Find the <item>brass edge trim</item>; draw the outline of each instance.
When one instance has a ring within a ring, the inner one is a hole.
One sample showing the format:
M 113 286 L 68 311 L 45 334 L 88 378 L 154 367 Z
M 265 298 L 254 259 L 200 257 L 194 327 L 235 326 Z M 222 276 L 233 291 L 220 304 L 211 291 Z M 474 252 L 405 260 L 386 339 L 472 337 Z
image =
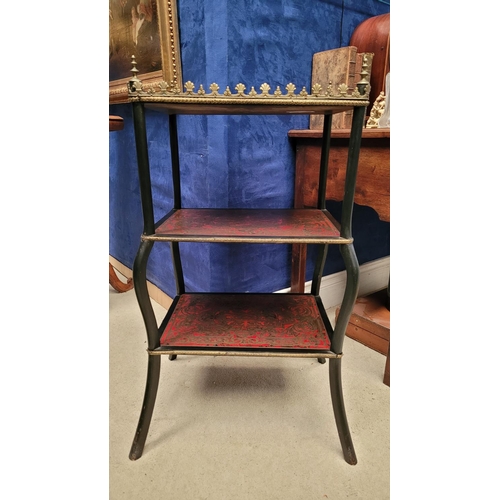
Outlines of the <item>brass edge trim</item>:
M 190 97 L 160 96 L 159 97 L 147 95 L 148 96 L 129 96 L 129 102 L 161 103 L 170 104 L 198 104 L 228 106 L 249 105 L 276 106 L 280 106 L 284 107 L 291 106 L 335 107 L 342 106 L 348 107 L 353 106 L 363 107 L 369 105 L 369 100 L 364 99 L 354 100 L 353 99 L 345 100 L 338 99 L 332 100 L 321 100 L 313 97 L 305 98 L 295 97 L 297 98 L 282 98 L 278 99 L 268 98 L 259 98 L 258 96 L 254 98 L 231 98 L 219 97 L 215 98 L 195 97 L 194 95 Z
M 250 237 L 246 238 L 236 237 L 228 237 L 224 238 L 220 237 L 209 237 L 203 236 L 195 237 L 191 236 L 187 237 L 151 235 L 142 235 L 140 240 L 145 241 L 150 240 L 154 241 L 177 242 L 195 242 L 218 243 L 242 243 L 297 244 L 303 243 L 306 244 L 351 244 L 355 240 L 352 238 L 341 238 L 343 237 L 318 239 L 319 238 L 270 238 L 266 237 L 258 238 Z
M 268 352 L 270 351 L 263 352 L 215 351 L 198 350 L 200 351 L 190 350 L 174 349 L 162 351 L 151 350 L 147 349 L 148 355 L 193 355 L 216 356 L 231 356 L 254 357 L 280 357 L 303 358 L 342 358 L 343 353 L 338 354 L 331 352 L 299 353 Z

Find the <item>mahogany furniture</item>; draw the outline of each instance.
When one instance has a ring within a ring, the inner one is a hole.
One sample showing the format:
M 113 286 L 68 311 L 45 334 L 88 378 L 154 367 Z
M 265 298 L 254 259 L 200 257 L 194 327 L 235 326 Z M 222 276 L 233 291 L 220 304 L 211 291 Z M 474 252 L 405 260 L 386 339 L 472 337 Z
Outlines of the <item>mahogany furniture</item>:
M 360 52 L 372 52 L 374 55 L 371 69 L 370 82 L 371 88 L 370 99 L 373 103 L 380 93 L 383 92 L 387 95 L 386 82 L 386 76 L 391 70 L 391 14 L 387 13 L 365 19 L 362 23 L 358 25 L 351 36 L 350 45 L 354 45 Z M 370 330 L 375 337 L 379 324 L 385 324 L 387 311 L 384 311 L 383 308 L 378 308 L 379 314 L 370 316 L 371 326 Z M 387 360 L 385 365 L 384 380 L 384 384 L 390 385 L 390 346 L 387 347 Z M 355 312 L 350 320 L 355 322 L 357 318 L 361 319 L 365 319 L 366 310 L 358 316 Z M 372 302 L 372 307 L 377 307 L 378 301 L 376 297 L 366 299 Z M 347 335 L 354 335 L 352 324 L 348 330 Z M 389 221 L 388 214 L 386 220 L 379 211 L 380 219 Z M 372 105 L 369 105 L 366 113 L 370 113 Z
M 386 13 L 366 19 L 356 27 L 350 39 L 349 45 L 357 48 L 358 52 L 368 52 L 374 54 L 373 61 L 371 68 L 370 83 L 371 88 L 369 98 L 371 103 L 367 109 L 367 115 L 370 113 L 373 103 L 382 91 L 386 92 L 385 84 L 386 80 L 386 76 L 390 71 L 390 13 Z
M 128 278 L 126 282 L 121 281 L 118 277 L 114 268 L 110 262 L 109 264 L 109 283 L 117 292 L 122 293 L 131 290 L 133 287 L 133 278 Z M 114 115 L 109 115 L 109 132 L 123 130 L 124 126 L 124 121 L 122 117 Z
M 383 221 L 390 222 L 390 129 L 371 129 L 363 128 L 358 167 L 358 174 L 354 197 L 354 203 L 372 207 Z M 318 200 L 317 161 L 321 154 L 321 133 L 316 130 L 291 130 L 288 136 L 294 139 L 296 146 L 296 163 L 294 207 L 298 209 L 315 206 Z M 343 201 L 346 170 L 344 166 L 349 147 L 349 130 L 336 129 L 331 132 L 331 150 L 326 189 L 326 199 L 336 201 Z M 382 315 L 378 318 L 367 319 L 362 311 L 354 310 L 346 332 L 348 336 L 366 344 L 368 337 L 371 337 L 368 345 L 378 342 L 382 323 L 382 329 L 386 328 L 386 315 L 380 310 Z M 294 244 L 292 250 L 291 292 L 304 293 L 307 246 L 302 244 Z M 389 380 L 390 358 L 388 354 L 384 378 L 384 383 Z M 364 331 L 359 330 L 355 323 L 360 320 L 365 326 Z M 388 342 L 389 328 L 384 331 Z
M 132 104 L 144 226 L 144 230 L 133 268 L 136 295 L 145 324 L 148 344 L 148 368 L 144 400 L 129 457 L 133 461 L 142 455 L 154 407 L 159 381 L 161 356 L 166 354 L 172 361 L 179 355 L 248 356 L 329 359 L 329 378 L 333 410 L 345 460 L 351 465 L 357 462 L 346 416 L 341 383 L 341 361 L 345 332 L 358 290 L 359 267 L 353 246 L 351 223 L 358 161 L 364 117 L 368 100 L 365 96 L 368 80 L 362 79 L 353 93 L 328 90 L 313 86 L 309 95 L 305 89 L 296 94 L 296 86 L 290 83 L 282 92 L 279 88 L 271 94 L 269 84 L 263 83 L 258 94 L 253 87 L 247 94 L 243 84 L 236 85 L 234 94 L 229 87 L 221 94 L 217 84 L 210 85 L 210 92 L 201 86 L 196 92 L 193 82 L 185 82 L 186 93 L 164 82 L 154 91 L 144 91 L 140 80 L 135 76 L 129 81 L 129 100 Z M 181 167 L 177 130 L 177 114 L 321 114 L 325 117 L 318 165 L 318 194 L 316 207 L 307 209 L 251 209 L 183 208 L 181 204 Z M 179 247 L 179 242 L 271 243 L 275 244 L 312 243 L 320 246 L 310 293 L 275 294 L 271 293 L 186 293 Z M 146 125 L 146 107 L 168 114 L 171 156 L 170 166 L 174 189 L 172 210 L 159 220 L 154 220 Z M 334 220 L 325 207 L 332 115 L 352 109 L 353 113 L 342 214 L 340 224 Z M 147 263 L 154 244 L 170 244 L 176 282 L 177 294 L 163 321 L 157 324 L 146 286 Z M 344 298 L 334 330 L 331 325 L 319 294 L 327 250 L 330 244 L 338 245 L 347 269 L 347 280 Z
M 389 221 L 390 217 L 390 129 L 371 129 L 363 128 L 361 146 L 359 156 L 358 173 L 354 197 L 354 203 L 372 207 L 383 221 Z M 316 130 L 290 130 L 288 136 L 294 140 L 296 149 L 295 193 L 294 208 L 315 207 L 318 201 L 318 163 L 321 153 L 322 132 Z M 330 132 L 332 150 L 329 158 L 328 173 L 325 196 L 327 200 L 342 201 L 344 197 L 346 170 L 345 165 L 349 150 L 349 130 L 337 129 Z M 292 246 L 292 268 L 291 291 L 303 293 L 305 280 L 306 245 L 297 244 Z
M 124 126 L 124 121 L 122 117 L 114 115 L 109 115 L 109 131 L 116 131 L 123 130 Z

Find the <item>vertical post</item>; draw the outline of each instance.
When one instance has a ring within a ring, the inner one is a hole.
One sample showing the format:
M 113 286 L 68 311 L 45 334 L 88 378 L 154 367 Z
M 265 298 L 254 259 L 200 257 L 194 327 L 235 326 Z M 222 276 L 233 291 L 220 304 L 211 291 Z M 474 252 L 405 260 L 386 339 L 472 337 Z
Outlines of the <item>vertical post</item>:
M 185 287 L 183 275 L 182 265 L 180 257 L 179 242 L 171 242 L 170 245 L 173 266 L 174 270 L 174 274 L 176 285 L 176 291 L 177 295 L 185 294 Z
M 148 360 L 147 377 L 146 381 L 145 392 L 138 423 L 129 455 L 129 459 L 133 461 L 139 459 L 142 455 L 150 425 L 154 409 L 157 392 L 159 384 L 161 363 L 161 356 L 155 355 L 149 355 Z
M 137 102 L 133 102 L 133 113 L 135 136 L 138 165 L 142 208 L 144 225 L 144 234 L 149 235 L 154 234 L 154 217 L 149 163 L 147 142 L 147 138 L 145 118 L 145 112 L 143 103 Z
M 134 126 L 139 174 L 139 178 L 144 225 L 144 234 L 150 235 L 155 233 L 152 195 L 148 151 L 144 104 L 139 102 L 133 102 L 133 108 Z M 138 303 L 145 323 L 148 341 L 148 349 L 152 350 L 159 346 L 159 334 L 155 316 L 147 288 L 146 273 L 148 260 L 154 243 L 152 240 L 142 240 L 134 262 L 133 271 L 134 287 Z M 161 357 L 149 355 L 146 386 L 143 403 L 136 432 L 129 456 L 132 461 L 141 457 L 149 428 L 154 407 L 159 382 Z M 135 62 L 135 57 L 132 58 L 134 78 L 128 83 L 129 95 L 136 92 L 136 82 L 140 83 L 136 76 L 138 71 Z
M 351 465 L 357 465 L 357 460 L 350 432 L 346 414 L 342 387 L 341 370 L 341 362 L 342 358 L 330 358 L 329 363 L 329 376 L 331 399 L 338 433 L 345 461 Z
M 319 246 L 318 254 L 316 260 L 311 287 L 311 294 L 315 296 L 319 296 L 320 292 L 320 288 L 322 276 L 324 268 L 326 261 L 328 250 L 328 244 L 323 244 Z
M 169 116 L 169 125 L 170 141 L 171 155 L 172 177 L 173 187 L 174 209 L 181 209 L 181 193 L 180 170 L 180 165 L 178 141 L 177 121 L 177 117 L 174 113 Z M 175 278 L 177 295 L 185 294 L 185 287 L 182 267 L 180 255 L 179 242 L 171 242 L 170 246 Z
M 147 264 L 154 242 L 153 240 L 145 240 L 141 242 L 134 262 L 133 269 L 134 288 L 139 306 L 145 323 L 148 342 L 148 349 L 152 350 L 159 347 L 159 335 L 157 321 L 152 306 L 147 287 Z
M 357 296 L 359 288 L 359 265 L 353 244 L 340 244 L 340 252 L 346 267 L 346 286 L 342 302 L 335 325 L 331 346 L 332 351 L 338 354 L 342 353 L 344 339 L 347 327 Z
M 326 188 L 328 172 L 329 154 L 330 150 L 332 119 L 332 113 L 324 114 L 324 119 L 321 154 L 319 179 L 318 194 L 318 202 L 317 209 L 326 210 Z
M 354 107 L 349 146 L 341 221 L 341 237 L 352 239 L 352 217 L 356 179 L 363 124 L 365 111 L 365 107 Z M 341 355 L 347 326 L 357 295 L 359 287 L 359 266 L 353 243 L 340 245 L 340 251 L 346 267 L 347 282 L 344 295 L 331 340 L 331 351 Z M 345 460 L 352 465 L 356 464 L 357 460 L 348 424 L 343 397 L 341 374 L 341 358 L 331 358 L 329 366 L 329 371 L 331 398 L 338 432 Z
M 179 149 L 178 144 L 177 121 L 177 117 L 174 113 L 169 116 L 170 149 L 171 148 L 172 177 L 173 183 L 174 209 L 181 209 L 181 195 L 180 172 Z
M 326 189 L 331 138 L 332 117 L 332 113 L 326 113 L 324 116 L 322 143 L 319 178 L 318 193 L 318 201 L 317 208 L 321 210 L 326 210 Z M 328 249 L 328 245 L 319 245 L 319 251 L 316 260 L 311 289 L 311 293 L 316 296 L 319 296 L 320 286 Z
M 159 332 L 155 316 L 147 288 L 146 275 L 147 262 L 154 243 L 152 240 L 146 240 L 141 242 L 139 249 L 134 262 L 133 274 L 135 287 L 134 288 L 139 306 L 145 323 L 148 342 L 148 349 L 153 350 L 159 346 Z M 129 456 L 130 460 L 136 460 L 141 457 L 147 436 L 154 408 L 159 381 L 160 373 L 161 357 L 149 354 L 146 384 L 144 398 L 135 435 Z
M 359 156 L 365 112 L 365 107 L 358 106 L 354 108 L 349 142 L 347 164 L 343 201 L 342 205 L 341 228 L 341 236 L 345 238 L 352 238 L 352 217 Z
M 365 107 L 355 107 L 353 111 L 353 117 L 349 145 L 343 203 L 342 205 L 341 228 L 341 236 L 345 238 L 352 238 L 352 217 L 359 156 L 365 111 Z M 347 281 L 344 295 L 335 326 L 332 342 L 332 350 L 338 354 L 342 353 L 343 344 L 346 330 L 359 289 L 359 265 L 353 243 L 340 246 L 340 251 L 346 267 Z

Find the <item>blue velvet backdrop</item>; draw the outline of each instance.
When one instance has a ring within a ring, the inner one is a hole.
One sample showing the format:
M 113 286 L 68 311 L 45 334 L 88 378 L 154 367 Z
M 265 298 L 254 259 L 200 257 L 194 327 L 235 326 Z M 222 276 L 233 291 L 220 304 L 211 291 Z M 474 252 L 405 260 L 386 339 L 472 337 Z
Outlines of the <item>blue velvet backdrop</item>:
M 222 88 L 242 82 L 248 87 L 266 82 L 283 87 L 290 81 L 309 89 L 313 53 L 347 45 L 354 29 L 366 18 L 389 12 L 389 5 L 379 0 L 318 0 L 305 3 L 301 0 L 242 1 L 238 0 L 211 2 L 200 0 L 178 0 L 183 78 L 208 87 L 214 81 Z M 295 160 L 293 146 L 287 135 L 290 129 L 308 128 L 308 116 L 179 116 L 178 121 L 183 207 L 206 207 L 287 208 L 292 206 Z M 233 245 L 185 243 L 180 245 L 187 291 L 211 291 L 262 292 L 289 287 L 291 247 L 287 245 Z M 128 267 L 132 267 L 142 231 L 142 218 L 135 151 L 131 107 L 125 104 L 110 106 L 110 113 L 124 117 L 124 131 L 110 133 L 110 222 L 110 254 Z M 148 110 L 147 119 L 155 217 L 159 218 L 172 207 L 173 194 L 170 173 L 168 116 Z M 355 245 L 360 264 L 389 254 L 389 224 L 379 221 L 375 212 L 369 208 L 356 206 L 353 218 Z M 169 244 L 155 243 L 148 268 L 148 279 L 170 296 L 176 295 Z M 324 274 L 329 274 L 345 269 L 338 250 L 331 247 Z M 307 279 L 312 275 L 314 248 L 309 248 Z M 328 207 L 334 215 L 340 210 L 340 204 L 330 203 Z

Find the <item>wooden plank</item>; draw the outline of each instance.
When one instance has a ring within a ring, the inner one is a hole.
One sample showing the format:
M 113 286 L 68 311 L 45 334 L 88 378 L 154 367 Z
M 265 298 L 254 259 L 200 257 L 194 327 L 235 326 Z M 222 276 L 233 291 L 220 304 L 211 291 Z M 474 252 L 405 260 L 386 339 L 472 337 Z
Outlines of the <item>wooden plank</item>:
M 388 355 L 390 340 L 390 313 L 386 306 L 387 302 L 387 290 L 382 290 L 368 296 L 359 298 L 356 302 L 346 330 L 346 335 L 351 338 L 384 355 Z M 337 316 L 340 309 L 336 309 Z
M 321 139 L 323 134 L 322 130 L 302 129 L 293 129 L 288 132 L 288 137 L 296 139 Z M 362 138 L 390 138 L 390 128 L 364 128 L 362 131 Z M 347 139 L 351 136 L 351 129 L 336 129 L 331 131 L 331 138 L 334 139 L 340 138 Z M 297 158 L 297 163 L 299 163 L 299 158 Z
M 347 327 L 346 332 L 346 336 L 361 343 L 369 348 L 378 352 L 383 355 L 387 355 L 389 345 L 388 341 L 377 336 L 373 334 L 373 332 L 356 326 L 350 322 Z
M 358 298 L 354 306 L 351 321 L 354 325 L 364 329 L 370 330 L 373 334 L 378 336 L 385 340 L 389 341 L 390 337 L 390 313 L 386 306 L 387 300 L 387 292 L 383 290 L 365 297 Z

